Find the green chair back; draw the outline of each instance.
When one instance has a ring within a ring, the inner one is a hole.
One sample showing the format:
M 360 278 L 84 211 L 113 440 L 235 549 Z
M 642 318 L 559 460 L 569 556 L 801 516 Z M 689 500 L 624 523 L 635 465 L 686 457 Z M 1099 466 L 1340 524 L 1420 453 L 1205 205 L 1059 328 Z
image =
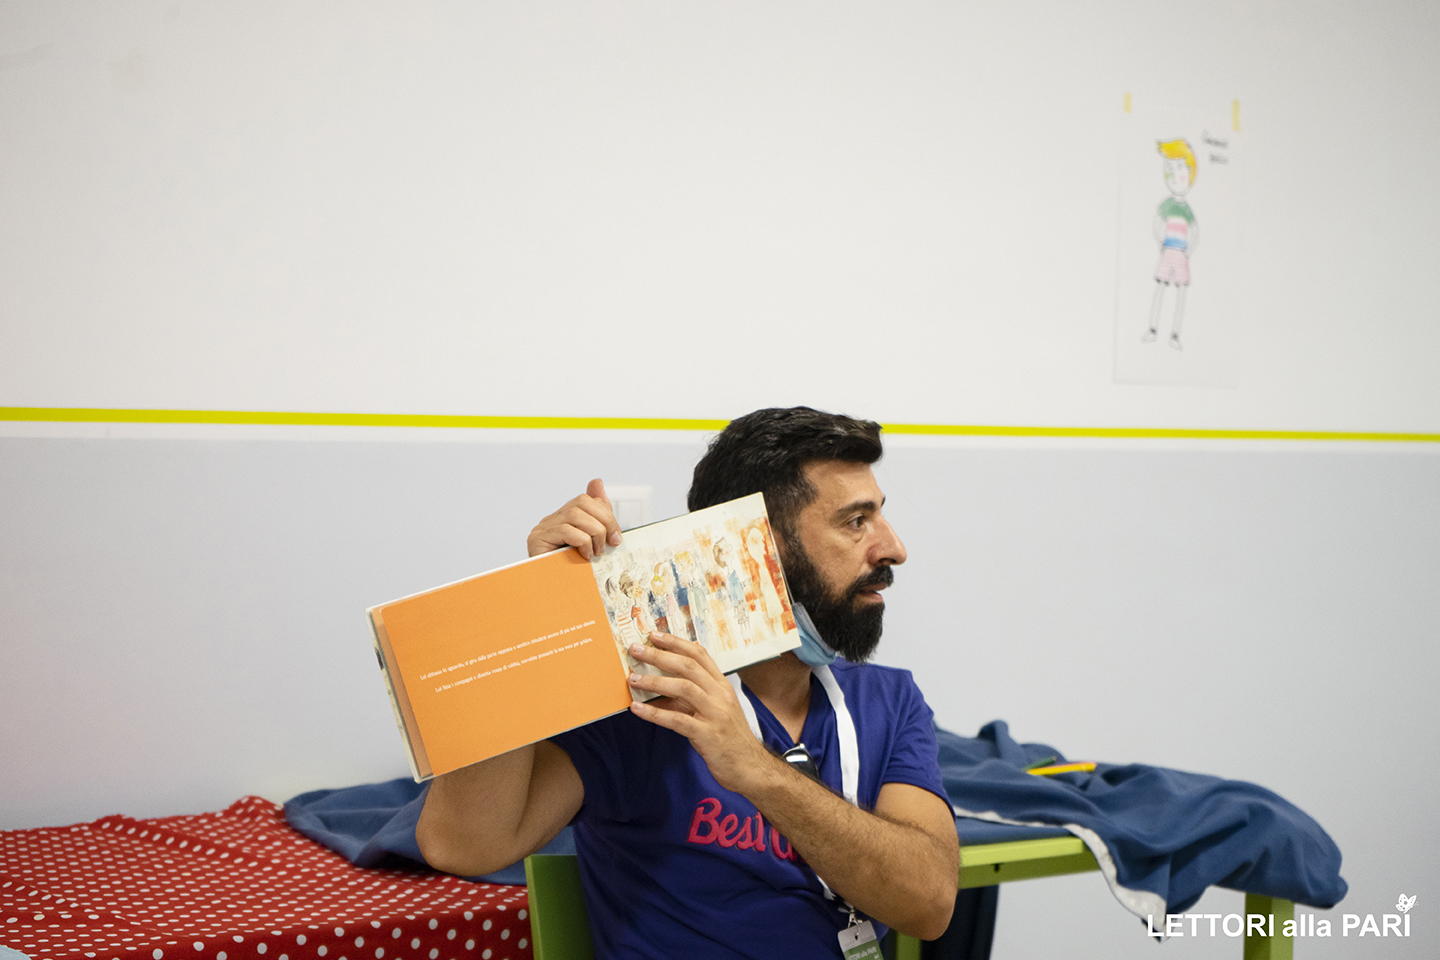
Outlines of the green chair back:
M 594 955 L 587 910 L 582 891 L 577 857 L 570 855 L 532 855 L 525 859 L 533 955 L 536 960 L 593 960 Z

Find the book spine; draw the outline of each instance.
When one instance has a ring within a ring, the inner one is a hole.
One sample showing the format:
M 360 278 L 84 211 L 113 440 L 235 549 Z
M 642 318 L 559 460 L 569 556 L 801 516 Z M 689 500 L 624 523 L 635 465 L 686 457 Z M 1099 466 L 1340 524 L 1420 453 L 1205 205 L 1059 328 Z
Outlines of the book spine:
M 378 611 L 373 611 L 368 618 L 371 623 L 374 642 L 374 650 L 394 716 L 405 747 L 406 754 L 412 773 L 412 778 L 417 782 L 423 782 L 432 778 L 434 774 L 427 770 L 422 772 L 414 741 L 418 736 L 418 731 L 411 732 L 406 722 L 406 711 L 402 707 L 386 656 L 384 630 L 379 618 Z

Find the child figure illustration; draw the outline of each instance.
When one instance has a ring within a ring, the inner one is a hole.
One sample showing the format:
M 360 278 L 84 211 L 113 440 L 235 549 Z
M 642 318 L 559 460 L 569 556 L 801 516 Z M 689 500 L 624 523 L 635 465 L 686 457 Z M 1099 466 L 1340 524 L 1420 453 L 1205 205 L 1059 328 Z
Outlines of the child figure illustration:
M 1196 158 L 1190 145 L 1184 138 L 1157 142 L 1157 149 L 1163 160 L 1163 177 L 1171 195 L 1158 206 L 1153 223 L 1154 238 L 1160 246 L 1160 254 L 1155 273 L 1156 286 L 1151 307 L 1148 332 L 1142 337 L 1142 342 L 1156 341 L 1166 287 L 1175 287 L 1175 300 L 1169 343 L 1176 351 L 1181 349 L 1180 335 L 1187 289 L 1190 283 L 1189 259 L 1198 242 L 1198 223 L 1185 195 L 1194 183 L 1196 172 Z

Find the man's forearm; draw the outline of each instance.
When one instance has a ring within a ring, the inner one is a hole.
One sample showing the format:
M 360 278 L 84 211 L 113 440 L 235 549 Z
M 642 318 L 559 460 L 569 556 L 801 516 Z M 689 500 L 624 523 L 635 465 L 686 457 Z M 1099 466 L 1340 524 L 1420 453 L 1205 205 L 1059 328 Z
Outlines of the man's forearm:
M 509 855 L 520 825 L 533 768 L 535 746 L 530 745 L 436 778 L 432 781 L 416 830 L 416 840 L 427 861 L 438 870 L 469 875 L 489 872 L 514 862 L 515 857 L 492 863 Z
M 431 867 L 467 876 L 488 873 L 514 863 L 553 838 L 579 807 L 584 792 L 563 750 L 542 741 L 436 778 L 431 785 L 416 830 L 417 844 Z
M 953 826 L 946 826 L 947 836 L 938 836 L 933 823 L 927 828 L 860 809 L 772 756 L 774 763 L 765 765 L 741 791 L 788 840 L 832 890 L 866 914 L 902 932 L 930 940 L 941 935 L 949 923 L 958 882 L 959 856 Z

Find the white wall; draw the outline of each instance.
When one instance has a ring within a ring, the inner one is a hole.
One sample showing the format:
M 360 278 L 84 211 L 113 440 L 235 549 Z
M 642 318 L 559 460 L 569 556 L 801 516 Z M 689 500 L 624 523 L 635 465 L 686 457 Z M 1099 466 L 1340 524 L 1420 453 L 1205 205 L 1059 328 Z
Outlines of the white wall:
M 28 2 L 0 4 L 0 314 L 0 405 L 541 415 L 728 417 L 762 399 L 858 409 L 881 421 L 1440 432 L 1440 325 L 1428 276 L 1440 255 L 1440 198 L 1425 171 L 1440 150 L 1440 11 L 1432 4 L 1335 2 L 1067 3 L 590 2 L 393 4 L 377 2 Z M 1241 104 L 1249 275 L 1241 289 L 1243 345 L 1235 389 L 1144 389 L 1113 384 L 1118 127 L 1124 93 L 1145 109 L 1193 100 Z M 597 393 L 576 395 L 554 383 L 583 349 Z

